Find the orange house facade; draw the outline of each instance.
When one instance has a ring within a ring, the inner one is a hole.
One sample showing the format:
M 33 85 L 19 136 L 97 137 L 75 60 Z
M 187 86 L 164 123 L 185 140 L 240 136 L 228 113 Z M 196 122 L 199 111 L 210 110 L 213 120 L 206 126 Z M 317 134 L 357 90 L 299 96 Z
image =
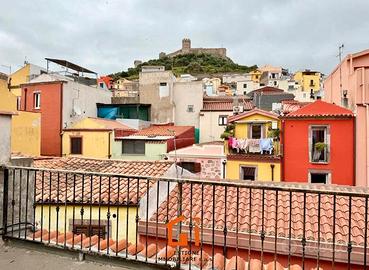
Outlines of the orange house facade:
M 282 118 L 282 139 L 283 145 L 282 180 L 288 182 L 301 182 L 344 185 L 355 185 L 355 160 L 354 149 L 355 145 L 354 122 L 354 115 L 351 111 L 333 104 L 328 103 L 318 100 Z
M 41 114 L 41 156 L 62 156 L 62 130 L 69 127 L 75 123 L 86 117 L 96 117 L 97 113 L 97 108 L 96 103 L 109 103 L 111 99 L 111 91 L 100 88 L 93 87 L 79 83 L 68 77 L 54 74 L 43 74 L 26 84 L 21 85 L 22 90 L 21 97 L 21 111 L 38 112 Z

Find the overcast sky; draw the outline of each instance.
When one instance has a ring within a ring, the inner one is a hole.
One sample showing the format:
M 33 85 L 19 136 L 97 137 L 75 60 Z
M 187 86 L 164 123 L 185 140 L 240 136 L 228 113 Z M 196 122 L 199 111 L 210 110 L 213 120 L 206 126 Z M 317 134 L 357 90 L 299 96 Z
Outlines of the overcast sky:
M 178 0 L 126 0 L 84 1 L 72 0 L 54 1 L 14 1 L 1 2 L 0 29 L 0 71 L 8 72 L 7 68 L 1 65 L 11 66 L 13 71 L 19 68 L 25 60 L 44 67 L 46 63 L 44 58 L 48 57 L 65 59 L 81 65 L 103 74 L 124 70 L 133 65 L 135 59 L 146 60 L 157 58 L 160 51 L 169 52 L 180 49 L 182 37 L 189 37 L 192 41 L 192 47 L 226 47 L 228 56 L 238 63 L 246 65 L 258 65 L 271 64 L 285 67 L 292 71 L 305 68 L 316 69 L 328 74 L 338 62 L 337 56 L 339 43 L 345 43 L 345 54 L 369 48 L 369 0 L 363 0 L 268 0 L 261 1 L 231 0 L 222 1 Z

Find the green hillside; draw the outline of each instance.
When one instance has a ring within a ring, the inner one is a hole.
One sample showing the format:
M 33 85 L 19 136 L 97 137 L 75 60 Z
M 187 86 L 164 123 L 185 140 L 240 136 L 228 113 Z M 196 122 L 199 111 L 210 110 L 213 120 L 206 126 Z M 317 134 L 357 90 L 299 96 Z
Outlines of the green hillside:
M 141 70 L 141 66 L 148 65 L 158 65 L 165 66 L 165 70 L 172 70 L 176 76 L 188 73 L 193 75 L 200 74 L 209 74 L 231 72 L 249 72 L 256 69 L 258 67 L 255 65 L 251 66 L 247 66 L 241 65 L 235 63 L 229 58 L 223 58 L 208 54 L 190 54 L 186 55 L 180 55 L 173 58 L 166 57 L 159 59 L 154 59 L 143 63 L 135 68 L 130 68 L 126 71 L 115 73 L 110 75 L 115 80 L 119 78 L 124 78 L 133 79 L 138 78 L 139 71 Z

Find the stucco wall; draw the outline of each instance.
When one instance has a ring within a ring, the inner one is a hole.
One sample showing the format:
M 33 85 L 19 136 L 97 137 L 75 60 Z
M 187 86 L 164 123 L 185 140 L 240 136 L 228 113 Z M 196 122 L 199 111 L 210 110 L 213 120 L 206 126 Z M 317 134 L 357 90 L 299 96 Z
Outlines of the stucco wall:
M 271 165 L 274 164 L 274 181 L 279 182 L 280 180 L 281 170 L 280 163 L 278 162 L 273 162 L 251 161 L 245 161 L 227 160 L 226 169 L 226 178 L 237 180 L 235 179 L 240 179 L 240 167 L 243 166 L 251 166 L 256 167 L 257 181 L 272 181 L 272 170 Z
M 77 83 L 72 81 L 68 81 L 67 83 L 63 84 L 63 128 L 71 126 L 74 123 L 86 117 L 97 117 L 97 108 L 96 103 L 103 103 L 110 104 L 111 102 L 112 93 L 108 90 L 103 89 L 89 86 Z
M 8 163 L 9 161 L 11 150 L 11 132 L 12 116 L 10 115 L 6 115 L 0 114 L 0 125 L 1 129 L 0 136 L 0 165 Z
M 327 119 L 321 120 L 314 120 L 286 120 L 284 130 L 285 135 L 284 154 L 284 181 L 293 182 L 308 182 L 308 173 L 310 169 L 331 171 L 331 184 L 354 185 L 354 138 L 353 127 L 354 119 L 338 120 Z M 330 146 L 329 153 L 330 157 L 328 163 L 324 164 L 311 163 L 309 160 L 309 125 L 329 125 L 330 129 Z
M 173 86 L 175 79 L 174 74 L 170 71 L 161 71 L 159 72 L 140 72 L 139 77 L 139 83 L 140 103 L 147 104 L 151 104 L 151 121 L 154 123 L 160 123 L 175 122 L 175 114 L 173 98 Z M 160 83 L 163 83 L 166 82 L 168 87 L 168 93 L 160 93 Z
M 178 125 L 194 126 L 195 128 L 199 128 L 199 117 L 200 111 L 203 106 L 203 87 L 201 81 L 192 81 L 190 82 L 176 82 L 174 85 L 174 92 L 175 114 L 175 124 Z M 193 112 L 188 112 L 188 105 L 193 105 Z
M 234 114 L 230 111 L 202 111 L 200 117 L 200 122 L 199 126 L 200 130 L 200 143 L 201 143 L 220 140 L 220 135 L 224 132 L 225 128 L 225 126 L 219 126 L 218 121 L 220 115 L 225 115 L 230 116 Z
M 64 131 L 62 140 L 63 150 L 63 156 L 68 156 L 72 155 L 71 152 L 71 148 L 70 141 L 71 137 L 82 137 L 82 155 L 80 156 L 86 157 L 107 159 L 111 155 L 112 149 L 112 145 L 114 141 L 114 133 L 107 131 Z M 109 142 L 109 137 L 110 139 L 110 145 Z
M 112 157 L 113 159 L 134 160 L 162 160 L 165 153 L 167 153 L 167 143 L 154 143 L 146 142 L 145 145 L 145 155 L 141 155 L 137 154 L 134 155 L 122 154 L 122 140 L 115 140 L 112 145 Z
M 16 152 L 32 156 L 40 156 L 41 152 L 41 114 L 34 112 L 27 112 L 19 111 L 17 115 L 13 116 L 12 123 L 12 129 L 11 148 L 12 152 Z
M 64 205 L 60 205 L 59 214 L 57 214 L 56 205 L 51 205 L 45 204 L 43 205 L 37 204 L 35 214 L 35 220 L 39 229 L 41 229 L 41 216 L 43 216 L 42 227 L 48 230 L 50 224 L 50 231 L 56 231 L 58 226 L 58 232 L 63 233 L 66 231 L 72 231 L 72 226 L 69 225 L 73 218 L 73 209 L 74 209 L 76 225 L 78 221 L 82 219 L 80 213 L 82 206 L 77 205 L 73 206 L 72 205 L 65 207 Z M 118 227 L 118 240 L 126 239 L 127 219 L 128 218 L 128 241 L 135 244 L 136 238 L 136 225 L 135 220 L 137 207 L 128 207 L 128 217 L 127 215 L 127 208 L 124 206 L 110 206 L 110 224 L 109 235 L 113 240 L 117 240 L 117 225 Z M 86 204 L 84 207 L 83 224 L 89 224 L 90 214 L 91 209 L 91 218 L 95 224 L 99 217 L 99 209 L 101 221 L 107 222 L 107 217 L 108 207 L 106 206 L 99 207 Z M 119 221 L 113 217 L 114 214 L 118 214 L 119 210 Z M 65 217 L 67 221 L 67 228 L 64 227 Z M 49 217 L 49 207 L 51 211 L 51 215 Z M 58 224 L 56 221 L 58 215 Z

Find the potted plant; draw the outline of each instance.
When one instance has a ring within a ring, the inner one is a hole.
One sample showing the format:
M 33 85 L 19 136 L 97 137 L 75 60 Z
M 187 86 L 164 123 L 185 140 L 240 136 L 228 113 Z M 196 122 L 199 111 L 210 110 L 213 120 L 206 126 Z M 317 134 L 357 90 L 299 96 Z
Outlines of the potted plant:
M 280 135 L 280 129 L 278 128 L 276 129 L 269 129 L 268 132 L 268 138 L 273 138 L 274 140 L 279 141 Z
M 327 144 L 323 142 L 318 142 L 314 144 L 314 151 L 313 160 L 315 161 L 319 161 L 322 153 L 327 148 Z
M 228 140 L 228 138 L 234 136 L 234 130 L 235 126 L 234 124 L 230 124 L 225 127 L 225 131 L 221 134 L 220 138 L 223 139 Z

